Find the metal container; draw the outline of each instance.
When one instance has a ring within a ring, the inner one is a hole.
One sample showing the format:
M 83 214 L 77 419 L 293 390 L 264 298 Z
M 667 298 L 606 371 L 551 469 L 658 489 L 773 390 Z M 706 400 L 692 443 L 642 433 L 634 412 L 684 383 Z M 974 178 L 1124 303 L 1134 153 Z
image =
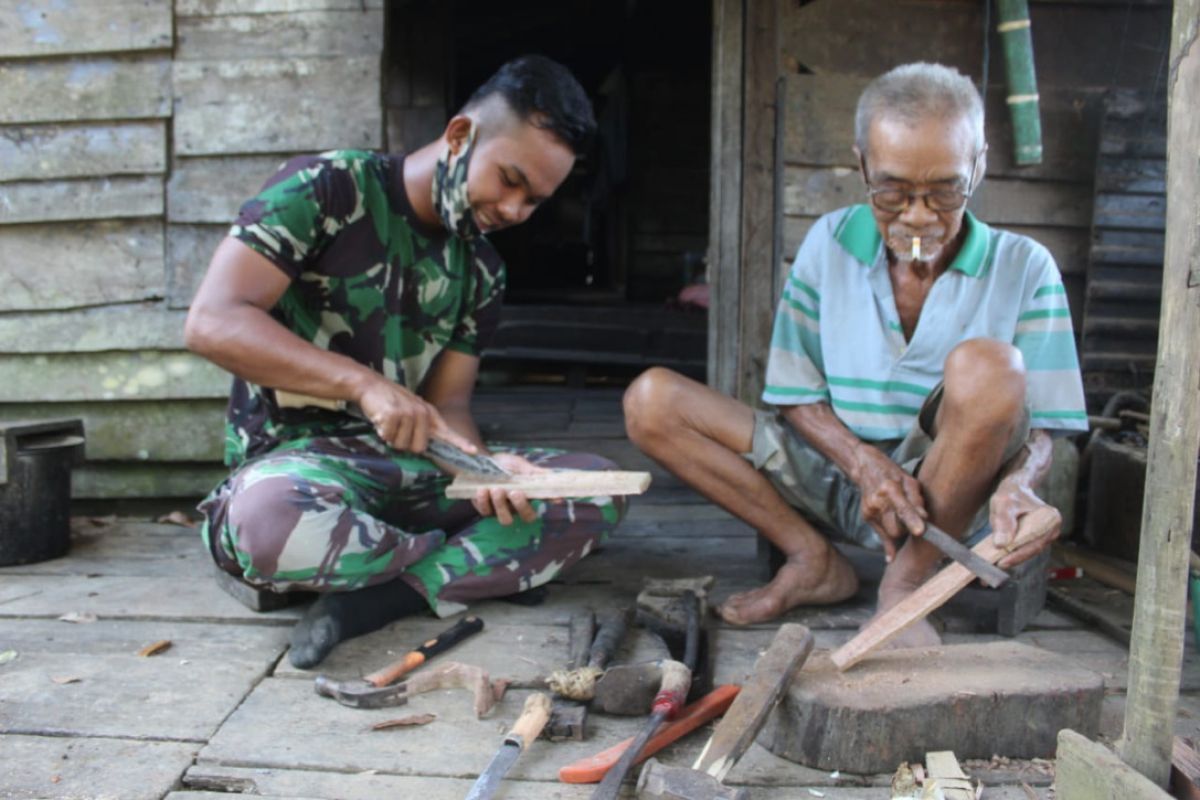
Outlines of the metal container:
M 32 563 L 66 555 L 69 548 L 70 528 L 71 468 L 82 460 L 85 440 L 82 419 L 0 422 L 0 566 Z

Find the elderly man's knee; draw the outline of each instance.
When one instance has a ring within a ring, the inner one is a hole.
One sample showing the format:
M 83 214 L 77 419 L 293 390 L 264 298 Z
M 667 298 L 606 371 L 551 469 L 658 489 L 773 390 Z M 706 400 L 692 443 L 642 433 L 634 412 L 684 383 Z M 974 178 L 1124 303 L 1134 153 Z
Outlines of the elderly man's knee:
M 964 342 L 955 347 L 946 359 L 944 401 L 953 406 L 968 407 L 979 410 L 992 409 L 1003 415 L 1018 413 L 1025 405 L 1026 380 L 1024 363 L 1020 351 L 1010 344 L 993 339 L 975 338 Z
M 629 386 L 624 395 L 623 404 L 627 433 L 635 442 L 642 441 L 660 431 L 676 417 L 674 410 L 685 378 L 677 373 L 662 367 L 653 367 L 644 372 Z

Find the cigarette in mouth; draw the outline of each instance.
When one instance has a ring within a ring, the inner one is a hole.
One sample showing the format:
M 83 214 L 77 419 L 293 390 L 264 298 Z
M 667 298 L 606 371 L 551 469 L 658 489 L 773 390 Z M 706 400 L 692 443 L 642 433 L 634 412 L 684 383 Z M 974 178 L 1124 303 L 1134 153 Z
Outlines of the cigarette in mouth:
M 912 237 L 912 254 L 911 256 L 913 260 L 917 260 L 920 258 L 921 246 L 921 241 L 920 237 Z

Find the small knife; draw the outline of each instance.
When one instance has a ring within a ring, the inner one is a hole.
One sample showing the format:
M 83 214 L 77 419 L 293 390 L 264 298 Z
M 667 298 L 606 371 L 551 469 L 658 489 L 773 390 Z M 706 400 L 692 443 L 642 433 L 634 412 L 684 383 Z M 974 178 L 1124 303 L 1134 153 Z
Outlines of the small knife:
M 1009 578 L 1008 574 L 973 551 L 941 529 L 926 521 L 924 531 L 920 537 L 935 547 L 945 555 L 961 564 L 968 569 L 987 585 L 995 589 L 1004 584 Z
M 527 697 L 522 713 L 504 739 L 501 747 L 484 771 L 479 777 L 468 794 L 465 800 L 487 800 L 493 796 L 510 768 L 514 764 L 529 742 L 537 738 L 549 718 L 551 711 L 551 701 L 546 694 L 538 692 Z

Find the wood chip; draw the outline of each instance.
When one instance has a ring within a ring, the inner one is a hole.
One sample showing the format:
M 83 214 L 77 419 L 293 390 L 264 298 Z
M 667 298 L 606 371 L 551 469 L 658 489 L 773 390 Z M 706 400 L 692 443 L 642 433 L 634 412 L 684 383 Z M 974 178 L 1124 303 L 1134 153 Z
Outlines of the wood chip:
M 377 731 L 400 727 L 404 727 L 419 726 L 427 724 L 435 720 L 438 715 L 431 713 L 425 713 L 384 721 L 373 725 L 371 729 Z
M 192 528 L 196 526 L 196 522 L 190 518 L 184 511 L 176 510 L 157 518 L 156 522 L 162 524 L 172 524 Z
M 1022 782 L 1021 787 L 1023 791 L 1026 795 L 1029 800 L 1039 800 L 1038 795 L 1032 787 L 1026 783 Z
M 59 685 L 63 685 L 81 682 L 81 678 L 73 676 L 52 676 L 51 678 L 52 682 Z
M 72 611 L 60 616 L 58 620 L 71 623 L 93 623 L 97 621 L 98 617 L 94 614 L 83 612 L 76 612 Z
M 19 655 L 17 651 L 9 649 L 0 653 L 0 665 L 16 660 Z
M 171 640 L 160 640 L 143 648 L 138 652 L 138 656 L 143 657 L 150 657 L 166 651 L 172 646 Z

